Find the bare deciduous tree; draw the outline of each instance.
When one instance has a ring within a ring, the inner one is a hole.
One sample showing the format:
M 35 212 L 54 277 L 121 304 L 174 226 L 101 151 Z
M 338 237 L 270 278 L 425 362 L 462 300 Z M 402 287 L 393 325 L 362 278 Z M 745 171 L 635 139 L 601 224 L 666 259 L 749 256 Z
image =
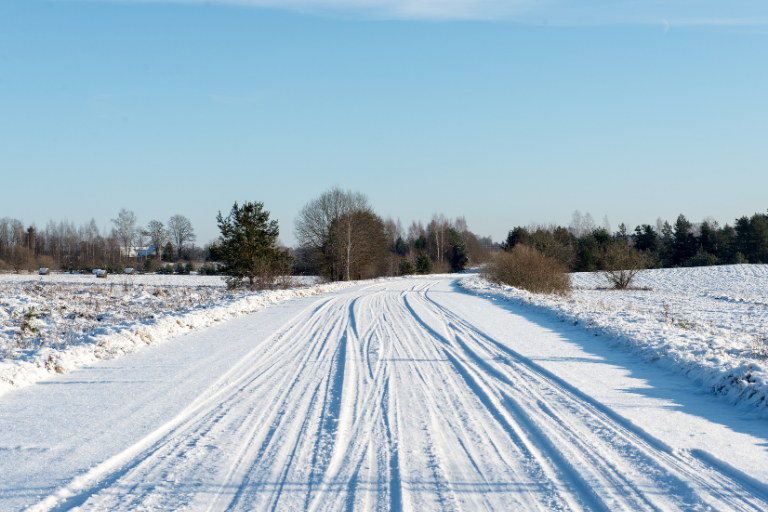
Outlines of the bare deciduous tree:
M 134 241 L 137 231 L 137 221 L 134 212 L 122 208 L 115 219 L 111 219 L 111 221 L 115 226 L 115 230 L 120 244 L 126 253 L 123 253 L 127 256 Z
M 162 248 L 168 240 L 168 232 L 165 228 L 163 223 L 157 220 L 153 220 L 148 223 L 146 230 L 144 232 L 154 246 L 155 248 L 155 253 L 158 258 L 160 257 Z
M 434 256 L 434 262 L 440 262 L 444 259 L 449 242 L 448 232 L 450 227 L 450 223 L 443 213 L 439 214 L 434 214 L 427 228 L 429 234 L 428 239 L 430 251 Z
M 350 279 L 352 254 L 359 239 L 356 232 L 356 213 L 373 213 L 365 195 L 355 191 L 345 191 L 336 185 L 316 199 L 311 201 L 304 206 L 295 221 L 295 235 L 301 247 L 314 255 L 315 263 L 327 277 L 333 280 Z
M 178 257 L 181 258 L 182 251 L 185 245 L 196 240 L 196 236 L 190 220 L 182 215 L 178 214 L 170 217 L 168 224 L 168 230 L 171 237 L 176 246 Z
M 31 258 L 31 253 L 28 248 L 18 245 L 14 245 L 9 249 L 7 257 L 7 262 L 11 267 L 16 274 L 25 267 Z

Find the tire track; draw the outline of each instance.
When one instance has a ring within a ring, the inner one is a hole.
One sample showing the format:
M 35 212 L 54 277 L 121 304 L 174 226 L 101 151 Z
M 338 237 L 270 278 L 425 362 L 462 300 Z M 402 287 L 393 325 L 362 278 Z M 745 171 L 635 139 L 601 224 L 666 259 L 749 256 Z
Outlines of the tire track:
M 529 510 L 768 510 L 767 498 L 737 477 L 694 453 L 675 452 L 493 338 L 432 298 L 437 279 L 395 281 L 364 288 L 326 300 L 298 315 L 249 354 L 175 420 L 66 488 L 64 493 L 41 503 L 36 510 L 151 510 L 184 508 L 214 512 L 249 510 L 328 512 L 332 511 Z

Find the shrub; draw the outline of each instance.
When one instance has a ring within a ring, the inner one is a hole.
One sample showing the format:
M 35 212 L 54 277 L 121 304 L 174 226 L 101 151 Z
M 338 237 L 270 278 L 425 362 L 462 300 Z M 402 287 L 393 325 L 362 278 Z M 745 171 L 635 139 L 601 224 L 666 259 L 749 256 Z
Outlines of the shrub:
M 400 275 L 412 275 L 416 273 L 416 268 L 413 263 L 409 260 L 404 258 L 400 264 Z
M 172 265 L 168 264 L 164 265 L 166 266 L 159 266 L 156 271 L 157 274 L 170 275 L 172 275 L 174 272 Z
M 571 292 L 571 284 L 567 265 L 555 258 L 546 256 L 536 249 L 523 245 L 517 245 L 510 250 L 497 253 L 482 267 L 482 273 L 485 278 L 494 283 L 507 285 L 527 290 L 534 293 L 552 293 L 560 295 L 565 295 Z
M 624 243 L 620 242 L 607 247 L 603 253 L 604 269 L 596 272 L 601 275 L 616 289 L 625 289 L 629 288 L 635 276 L 643 270 L 647 268 L 650 262 L 650 257 L 644 252 L 636 249 Z
M 218 273 L 216 266 L 210 263 L 206 263 L 201 267 L 199 271 L 201 275 L 217 275 Z
M 714 255 L 708 253 L 701 248 L 700 247 L 696 254 L 686 262 L 686 266 L 694 267 L 703 266 L 712 266 L 718 264 L 718 258 Z
M 421 252 L 417 258 L 416 263 L 416 272 L 420 274 L 431 274 L 433 270 L 433 263 L 431 259 L 428 254 Z

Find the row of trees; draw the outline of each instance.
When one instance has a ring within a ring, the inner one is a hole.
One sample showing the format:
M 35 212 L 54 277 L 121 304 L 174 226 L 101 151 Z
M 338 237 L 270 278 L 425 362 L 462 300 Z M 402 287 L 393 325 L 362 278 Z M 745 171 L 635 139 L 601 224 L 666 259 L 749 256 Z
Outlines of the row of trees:
M 360 193 L 334 187 L 305 205 L 295 221 L 295 234 L 299 245 L 295 252 L 297 272 L 320 275 L 332 281 L 350 280 L 406 274 L 457 271 L 463 270 L 468 263 L 481 263 L 486 255 L 478 238 L 467 229 L 466 220 L 461 217 L 452 222 L 442 214 L 435 215 L 425 227 L 421 222 L 414 222 L 406 231 L 399 220 L 383 219 L 375 213 L 366 196 Z
M 26 227 L 18 219 L 0 218 L 0 268 L 9 267 L 15 270 L 39 266 L 68 269 L 119 267 L 139 259 L 135 248 L 155 245 L 154 257 L 171 262 L 186 257 L 186 259 L 196 259 L 204 252 L 192 244 L 196 239 L 191 222 L 184 215 L 173 215 L 166 224 L 152 219 L 145 228 L 139 225 L 135 213 L 121 208 L 109 229 L 100 229 L 94 218 L 79 226 L 72 222 L 64 221 L 58 222 L 50 221 L 42 230 L 33 225 Z
M 387 275 L 431 273 L 434 267 L 433 259 L 428 252 L 429 240 L 433 240 L 432 247 L 437 262 L 443 262 L 455 271 L 462 270 L 469 261 L 470 251 L 466 240 L 474 240 L 479 248 L 476 237 L 466 230 L 466 223 L 461 219 L 454 223 L 447 222 L 443 216 L 436 216 L 426 230 L 416 223 L 405 240 L 402 226 L 389 219 L 385 222 L 375 212 L 363 194 L 335 187 L 305 205 L 295 222 L 296 236 L 300 245 L 295 257 L 278 245 L 279 227 L 260 202 L 246 202 L 240 207 L 236 202 L 226 217 L 219 212 L 217 222 L 221 235 L 211 248 L 211 256 L 225 265 L 221 270 L 230 288 L 237 288 L 246 281 L 250 289 L 279 288 L 282 278 L 293 271 L 305 272 L 322 276 L 332 281 L 364 279 Z
M 204 251 L 193 246 L 195 236 L 191 221 L 182 215 L 175 215 L 166 223 L 153 219 L 143 228 L 132 211 L 122 208 L 112 222 L 111 229 L 101 231 L 94 220 L 79 227 L 67 222 L 51 222 L 39 233 L 34 225 L 25 229 L 17 219 L 0 219 L 0 267 L 22 268 L 49 267 L 67 269 L 109 268 L 116 269 L 136 263 L 142 253 L 135 251 L 141 247 L 155 248 L 144 252 L 144 271 L 187 273 L 192 270 L 189 259 L 212 261 L 198 270 L 205 273 L 224 273 L 233 288 L 246 279 L 251 288 L 271 288 L 288 274 L 320 275 L 331 281 L 360 279 L 418 273 L 460 271 L 468 265 L 484 262 L 487 252 L 482 245 L 492 243 L 489 238 L 481 239 L 470 232 L 463 216 L 453 220 L 436 213 L 428 224 L 415 221 L 406 230 L 399 221 L 379 217 L 364 194 L 334 187 L 305 205 L 295 222 L 295 231 L 299 246 L 294 250 L 282 248 L 278 242 L 279 228 L 260 202 L 235 204 L 227 217 L 219 213 L 217 221 L 221 237 Z
M 700 223 L 692 223 L 681 213 L 673 224 L 659 219 L 653 224 L 643 224 L 630 231 L 624 223 L 620 224 L 617 231 L 612 233 L 606 218 L 602 226 L 597 226 L 589 214 L 582 215 L 577 210 L 569 227 L 534 225 L 527 227 L 516 227 L 509 232 L 503 247 L 508 250 L 520 244 L 533 248 L 564 263 L 573 271 L 591 271 L 607 269 L 612 266 L 610 259 L 616 253 L 610 249 L 616 245 L 630 247 L 644 255 L 647 265 L 655 267 L 696 266 L 736 263 L 768 263 L 768 215 L 756 213 L 750 217 L 744 216 L 736 220 L 733 226 L 726 224 L 722 226 L 709 217 Z

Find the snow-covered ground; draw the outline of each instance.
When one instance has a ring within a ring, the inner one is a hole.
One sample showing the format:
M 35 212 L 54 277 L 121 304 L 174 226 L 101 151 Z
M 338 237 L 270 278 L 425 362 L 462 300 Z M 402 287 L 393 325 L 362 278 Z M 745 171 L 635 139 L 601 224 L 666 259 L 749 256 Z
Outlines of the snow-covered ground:
M 111 275 L 105 281 L 90 274 L 56 274 L 45 276 L 26 274 L 0 274 L 0 394 L 99 360 L 118 357 L 167 340 L 173 336 L 258 310 L 266 306 L 289 298 L 310 296 L 352 286 L 356 283 L 313 284 L 315 278 L 296 278 L 294 287 L 285 290 L 258 292 L 228 292 L 221 277 L 212 276 L 156 275 Z
M 637 276 L 634 287 L 647 289 L 621 291 L 605 289 L 609 284 L 600 276 L 590 273 L 571 274 L 575 292 L 569 297 L 537 295 L 515 288 L 490 284 L 477 274 L 462 279 L 460 286 L 476 293 L 501 297 L 545 311 L 624 345 L 645 358 L 686 374 L 716 394 L 725 395 L 731 402 L 749 404 L 768 416 L 768 279 L 768 265 L 750 265 L 647 270 Z
M 461 292 L 455 276 L 431 276 L 368 283 L 326 295 L 292 300 L 200 330 L 121 359 L 112 359 L 0 397 L 0 510 L 207 510 L 339 511 L 700 510 L 768 510 L 768 431 L 765 419 L 740 417 L 737 408 L 698 389 L 691 380 L 623 351 L 606 349 L 605 340 L 557 318 L 510 301 Z

